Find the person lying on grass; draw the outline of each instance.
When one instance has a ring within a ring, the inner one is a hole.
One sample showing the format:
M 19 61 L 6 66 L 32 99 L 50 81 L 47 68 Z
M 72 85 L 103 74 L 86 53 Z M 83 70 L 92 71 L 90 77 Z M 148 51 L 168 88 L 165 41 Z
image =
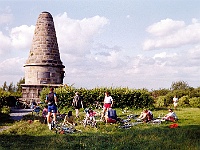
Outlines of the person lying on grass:
M 165 115 L 162 119 L 163 120 L 170 121 L 174 122 L 178 120 L 178 118 L 175 112 L 171 109 L 167 110 L 169 111 L 169 113 Z
M 142 122 L 146 122 L 144 123 L 151 121 L 153 118 L 153 114 L 150 110 L 144 109 L 142 113 L 141 111 L 141 114 L 138 118 L 142 120 L 144 121 Z
M 78 124 L 74 122 L 76 121 L 75 120 L 73 114 L 72 116 L 72 111 L 70 111 L 69 110 L 68 115 L 65 116 L 63 123 L 63 125 L 68 124 L 68 125 L 72 125 L 76 126 Z

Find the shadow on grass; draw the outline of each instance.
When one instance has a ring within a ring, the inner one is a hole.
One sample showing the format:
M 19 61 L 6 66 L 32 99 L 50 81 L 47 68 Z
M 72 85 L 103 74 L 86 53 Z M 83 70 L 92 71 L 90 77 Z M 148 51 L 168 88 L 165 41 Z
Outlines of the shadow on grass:
M 0 113 L 0 126 L 3 126 L 9 123 L 9 124 L 14 122 L 11 118 L 10 120 L 10 115 L 8 114 Z
M 0 149 L 28 149 L 32 148 L 37 149 L 98 149 L 118 149 L 122 150 L 137 149 L 187 149 L 196 150 L 200 148 L 200 125 L 190 125 L 172 129 L 167 126 L 159 126 L 154 128 L 150 127 L 151 128 L 145 128 L 149 125 L 136 128 L 126 129 L 118 129 L 112 132 L 105 132 L 99 131 L 94 133 L 88 132 L 89 133 L 67 134 L 54 134 L 54 133 L 44 136 L 39 136 L 25 135 L 27 134 L 22 135 L 18 135 L 15 133 L 5 134 L 1 134 L 0 139 Z

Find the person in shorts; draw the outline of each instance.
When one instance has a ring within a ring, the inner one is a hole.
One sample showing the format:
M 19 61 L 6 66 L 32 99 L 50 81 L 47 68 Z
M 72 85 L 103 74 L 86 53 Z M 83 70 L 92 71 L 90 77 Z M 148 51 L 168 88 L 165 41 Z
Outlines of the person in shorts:
M 55 124 L 56 122 L 57 107 L 58 98 L 57 100 L 56 93 L 54 93 L 54 88 L 52 87 L 50 88 L 50 92 L 46 97 L 46 103 L 48 103 L 48 110 L 47 119 L 47 123 L 49 127 L 50 130 L 51 128 L 51 115 L 53 115 L 53 120 Z
M 79 109 L 82 108 L 83 108 L 83 99 L 78 92 L 76 92 L 74 97 L 73 100 L 72 105 L 74 106 L 76 113 L 76 118 L 80 117 L 79 116 Z
M 178 105 L 178 97 L 177 99 L 176 94 L 173 98 L 174 111 L 175 109 L 176 111 L 176 109 Z
M 105 92 L 104 102 L 102 115 L 101 118 L 102 120 L 105 115 L 105 112 L 110 108 L 113 106 L 113 98 L 111 97 L 109 92 Z

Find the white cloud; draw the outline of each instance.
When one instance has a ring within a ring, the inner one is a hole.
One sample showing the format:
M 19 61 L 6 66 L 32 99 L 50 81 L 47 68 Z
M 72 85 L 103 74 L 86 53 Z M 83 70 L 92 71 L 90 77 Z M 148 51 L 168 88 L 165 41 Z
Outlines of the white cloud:
M 8 53 L 10 50 L 11 46 L 11 42 L 10 38 L 5 35 L 0 31 L 0 42 L 1 40 L 0 49 L 0 54 Z
M 86 56 L 90 58 L 90 49 L 93 43 L 93 39 L 96 35 L 100 34 L 104 26 L 110 22 L 104 17 L 96 16 L 89 18 L 85 18 L 81 20 L 74 20 L 69 18 L 66 13 L 61 14 L 63 15 L 59 15 L 54 18 L 55 27 L 59 46 L 61 55 L 61 60 L 66 67 L 66 75 L 74 75 L 74 77 L 78 76 L 87 76 L 87 72 L 84 71 L 88 70 L 90 73 L 89 68 L 95 68 L 93 67 L 87 67 L 87 65 L 91 65 L 91 60 L 86 60 Z M 28 53 L 32 43 L 31 44 L 35 27 L 33 26 L 22 25 L 17 27 L 12 28 L 7 36 L 0 32 L 0 38 L 3 42 L 0 46 L 0 54 L 10 51 L 12 53 L 19 53 L 15 50 L 27 50 L 23 52 Z M 16 78 L 16 76 L 21 76 L 16 80 L 19 80 L 24 74 L 23 69 L 23 65 L 26 59 L 13 58 L 9 59 L 5 59 L 0 63 L 0 67 L 2 79 L 7 75 L 12 76 Z M 11 81 L 16 79 L 10 78 Z M 21 51 L 19 55 L 23 55 L 21 52 Z
M 200 45 L 198 45 L 193 48 L 189 50 L 188 55 L 190 58 L 195 59 L 196 59 L 200 60 Z
M 175 21 L 171 19 L 167 18 L 168 19 L 162 20 L 159 22 L 152 25 L 147 28 L 147 32 L 148 32 L 153 35 L 158 36 L 163 36 L 168 35 L 179 29 L 184 27 L 185 25 L 184 21 Z
M 21 25 L 21 26 L 13 28 L 10 33 L 10 37 L 12 42 L 12 46 L 16 49 L 21 50 L 25 50 L 30 49 L 33 36 L 34 32 L 35 26 L 33 26 L 33 25 L 29 27 L 30 26 L 25 25 Z
M 200 58 L 200 46 L 192 47 L 194 43 L 198 43 L 199 39 L 200 26 L 197 19 L 192 19 L 192 23 L 189 25 L 185 25 L 184 21 L 174 21 L 170 19 L 163 20 L 149 27 L 147 31 L 153 36 L 145 41 L 146 46 L 145 50 L 156 49 L 162 49 L 162 52 L 154 51 L 149 56 L 147 51 L 143 52 L 145 53 L 133 55 L 122 47 L 115 45 L 114 46 L 103 44 L 96 43 L 95 36 L 101 33 L 107 24 L 109 24 L 109 20 L 104 17 L 96 16 L 79 20 L 72 19 L 67 16 L 67 12 L 54 17 L 55 27 L 61 56 L 61 60 L 65 66 L 66 77 L 64 79 L 64 83 L 71 84 L 75 83 L 75 87 L 82 87 L 93 88 L 99 86 L 125 86 L 138 88 L 169 87 L 172 81 L 177 81 L 181 79 L 187 81 L 198 82 Z M 31 45 L 31 41 L 33 37 L 34 26 L 21 25 L 12 29 L 9 35 L 6 35 L 0 32 L 0 38 L 2 42 L 0 46 L 0 54 L 8 51 L 18 53 L 19 50 L 24 50 L 28 53 Z M 23 65 L 27 58 L 17 58 L 4 59 L 0 64 L 1 81 L 15 82 L 25 75 L 24 74 Z M 164 51 L 163 48 L 177 47 L 179 48 L 185 44 L 190 44 L 189 48 L 181 49 L 180 50 Z M 19 55 L 21 56 L 25 51 L 20 51 Z M 192 81 L 191 77 L 196 79 Z
M 175 53 L 171 54 L 167 54 L 167 52 L 160 52 L 162 53 L 155 54 L 153 57 L 154 59 L 159 58 L 163 58 L 176 57 L 178 55 Z
M 147 29 L 148 32 L 153 35 L 153 37 L 146 40 L 143 45 L 143 49 L 145 50 L 149 50 L 167 48 L 175 48 L 180 47 L 185 45 L 189 45 L 196 44 L 200 42 L 200 24 L 197 20 L 193 19 L 192 24 L 186 26 L 184 22 L 182 21 L 174 21 L 170 19 L 165 19 L 167 20 L 161 20 L 163 21 L 154 24 Z
M 27 50 L 26 51 L 30 49 L 33 36 L 34 30 L 35 27 L 33 26 L 22 25 L 22 26 L 12 28 L 8 35 L 3 34 L 0 30 L 0 38 L 1 42 L 0 47 L 0 54 L 7 54 L 11 52 L 11 51 L 15 51 L 20 50 L 20 51 L 25 50 Z
M 21 58 L 17 57 L 15 58 L 10 58 L 5 60 L 1 62 L 0 63 L 0 74 L 2 75 L 15 74 L 19 74 L 21 75 L 23 71 L 23 63 L 25 62 L 25 58 Z
M 74 54 L 82 56 L 86 54 L 90 53 L 90 49 L 93 41 L 93 37 L 99 34 L 104 26 L 110 22 L 104 17 L 96 16 L 89 18 L 85 18 L 81 20 L 75 20 L 68 17 L 66 12 L 65 12 L 54 17 L 55 26 L 57 35 L 58 41 L 59 46 L 62 53 Z
M 17 58 L 11 58 L 3 60 L 5 61 L 0 62 L 0 79 L 1 77 L 0 81 L 1 85 L 6 81 L 8 83 L 14 82 L 13 83 L 15 84 L 22 78 L 24 77 L 24 72 L 23 63 L 25 62 L 25 58 L 15 57 Z

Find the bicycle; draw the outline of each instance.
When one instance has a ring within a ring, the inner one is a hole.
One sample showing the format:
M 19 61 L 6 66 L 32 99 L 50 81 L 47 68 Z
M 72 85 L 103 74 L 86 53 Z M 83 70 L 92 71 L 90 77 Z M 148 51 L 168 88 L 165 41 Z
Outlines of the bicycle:
M 58 114 L 60 115 L 56 115 L 56 123 L 53 119 L 53 116 L 51 116 L 51 120 L 52 120 L 49 126 L 49 129 L 51 130 L 55 129 L 56 131 L 59 126 L 59 123 L 60 125 L 62 121 L 63 122 L 65 115 L 66 114 Z

